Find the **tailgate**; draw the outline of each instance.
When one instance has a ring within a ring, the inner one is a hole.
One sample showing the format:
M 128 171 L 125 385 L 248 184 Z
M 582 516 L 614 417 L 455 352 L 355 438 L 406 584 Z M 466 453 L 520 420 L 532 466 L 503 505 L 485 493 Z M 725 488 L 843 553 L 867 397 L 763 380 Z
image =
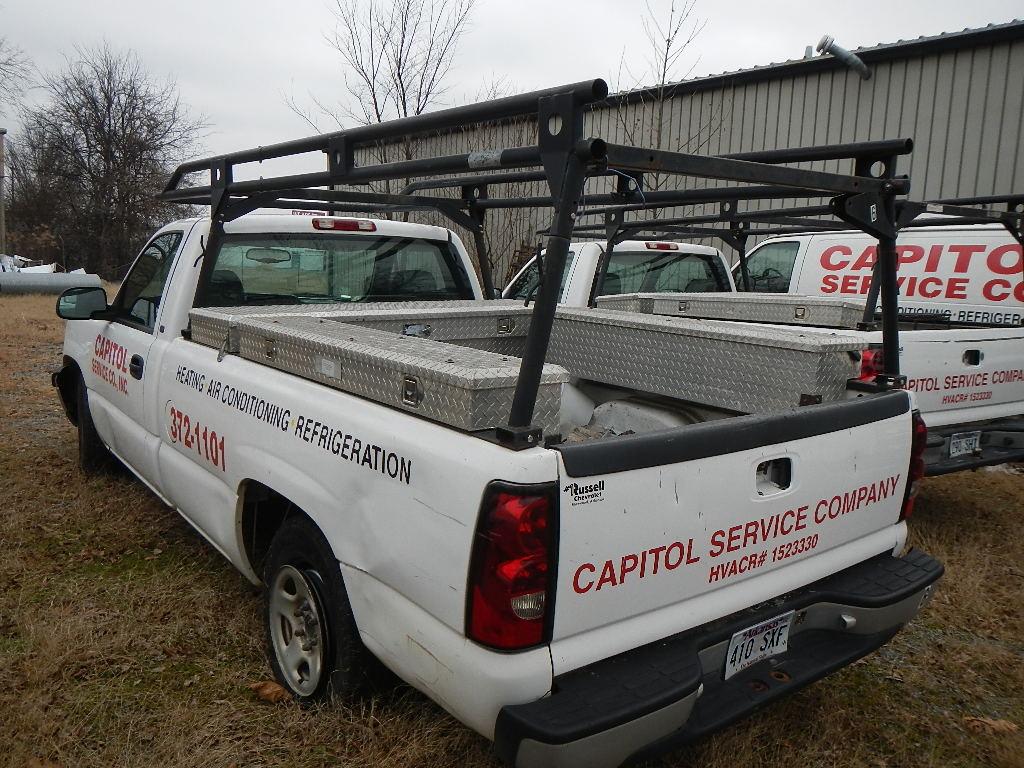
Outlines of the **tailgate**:
M 1024 414 L 1024 329 L 980 329 L 906 331 L 901 333 L 901 368 L 908 377 L 908 387 L 916 393 L 916 401 L 927 424 L 932 427 Z
M 552 641 L 556 670 L 564 663 L 574 667 L 582 655 L 559 650 L 558 642 L 575 636 L 582 643 L 588 631 L 619 623 L 599 644 L 611 653 L 732 613 L 781 592 L 756 596 L 770 583 L 792 590 L 900 544 L 902 527 L 898 525 L 909 461 L 911 433 L 910 396 L 905 392 L 893 392 L 854 400 L 807 407 L 783 414 L 744 416 L 664 431 L 560 447 L 562 469 L 558 573 Z M 648 638 L 655 625 L 669 630 Z M 771 579 L 770 574 L 786 571 L 785 579 Z M 691 609 L 700 601 L 705 613 Z M 717 616 L 706 615 L 709 604 Z

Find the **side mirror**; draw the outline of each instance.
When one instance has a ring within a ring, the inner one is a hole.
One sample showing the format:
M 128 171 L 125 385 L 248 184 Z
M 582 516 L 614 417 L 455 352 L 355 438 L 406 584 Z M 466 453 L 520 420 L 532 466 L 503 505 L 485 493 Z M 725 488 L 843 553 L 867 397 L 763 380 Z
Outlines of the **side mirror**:
M 94 313 L 107 310 L 108 306 L 107 297 L 103 288 L 94 286 L 90 287 L 72 287 L 62 293 L 57 300 L 56 309 L 57 316 L 66 320 L 74 320 L 91 319 Z

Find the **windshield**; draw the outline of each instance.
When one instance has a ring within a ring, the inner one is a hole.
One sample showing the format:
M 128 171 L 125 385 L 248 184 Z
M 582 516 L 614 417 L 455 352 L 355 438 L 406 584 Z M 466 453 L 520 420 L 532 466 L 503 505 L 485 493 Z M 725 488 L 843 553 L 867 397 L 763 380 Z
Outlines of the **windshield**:
M 663 293 L 668 292 L 711 292 L 728 290 L 728 284 L 717 259 L 710 255 L 660 251 L 624 252 L 613 250 L 608 264 L 607 271 L 600 295 L 612 295 L 641 292 Z
M 221 242 L 207 287 L 204 303 L 210 306 L 233 306 L 257 304 L 294 304 L 340 302 L 467 299 L 474 298 L 469 280 L 454 246 L 444 241 L 382 236 L 348 236 L 333 234 L 265 233 L 226 235 Z

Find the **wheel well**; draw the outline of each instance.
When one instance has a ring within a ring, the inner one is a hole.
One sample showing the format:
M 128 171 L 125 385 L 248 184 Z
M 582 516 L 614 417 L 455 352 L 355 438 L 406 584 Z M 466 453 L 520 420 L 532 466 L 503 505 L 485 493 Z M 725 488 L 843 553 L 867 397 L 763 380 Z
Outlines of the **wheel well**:
M 57 389 L 66 415 L 73 425 L 78 426 L 78 405 L 77 386 L 82 374 L 75 360 L 64 355 L 62 368 L 53 376 L 53 384 Z
M 305 512 L 284 496 L 258 481 L 247 480 L 242 483 L 240 494 L 242 501 L 241 527 L 246 558 L 254 572 L 262 579 L 262 573 L 267 553 L 274 536 L 286 520 L 297 515 L 306 516 Z

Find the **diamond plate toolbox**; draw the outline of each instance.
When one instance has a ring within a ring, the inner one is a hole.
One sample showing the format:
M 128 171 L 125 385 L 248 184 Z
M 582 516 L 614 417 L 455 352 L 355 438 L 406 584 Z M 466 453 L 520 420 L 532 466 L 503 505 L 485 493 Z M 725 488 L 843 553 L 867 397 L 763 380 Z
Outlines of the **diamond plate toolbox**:
M 529 310 L 517 302 L 501 302 L 502 307 L 470 302 L 423 302 L 424 307 L 393 303 L 354 305 L 308 305 L 292 307 L 257 307 L 192 310 L 192 340 L 326 385 L 468 431 L 488 429 L 507 423 L 521 360 L 516 355 L 486 350 L 520 345 L 529 326 Z M 557 430 L 562 383 L 569 379 L 566 371 L 550 363 L 544 367 L 534 422 L 549 432 Z
M 743 413 L 766 413 L 790 408 L 807 402 L 845 399 L 847 380 L 858 375 L 859 353 L 865 344 L 861 339 L 838 332 L 802 332 L 800 328 L 761 327 L 737 323 L 660 316 L 601 309 L 559 308 L 547 359 L 567 369 L 575 376 Z
M 636 293 L 597 298 L 597 306 L 601 308 L 670 316 L 822 327 L 856 329 L 862 319 L 864 305 L 838 298 L 807 296 L 796 297 L 784 294 L 676 293 Z

